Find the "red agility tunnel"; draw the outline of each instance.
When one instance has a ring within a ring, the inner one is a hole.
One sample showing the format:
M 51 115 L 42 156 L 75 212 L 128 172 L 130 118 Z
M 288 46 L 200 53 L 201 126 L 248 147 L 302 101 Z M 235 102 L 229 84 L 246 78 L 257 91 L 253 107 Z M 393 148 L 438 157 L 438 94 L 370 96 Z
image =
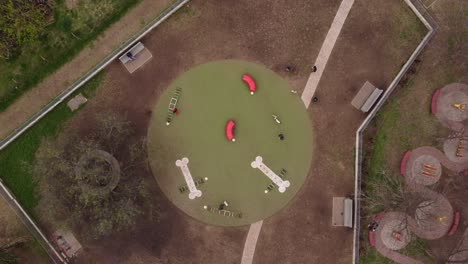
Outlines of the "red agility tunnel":
M 234 133 L 235 123 L 231 120 L 229 120 L 226 125 L 225 129 L 225 133 L 226 137 L 229 141 L 231 141 L 235 142 Z
M 253 95 L 257 88 L 256 85 L 255 80 L 251 76 L 247 74 L 243 74 L 242 79 L 247 85 L 249 90 L 251 93 Z

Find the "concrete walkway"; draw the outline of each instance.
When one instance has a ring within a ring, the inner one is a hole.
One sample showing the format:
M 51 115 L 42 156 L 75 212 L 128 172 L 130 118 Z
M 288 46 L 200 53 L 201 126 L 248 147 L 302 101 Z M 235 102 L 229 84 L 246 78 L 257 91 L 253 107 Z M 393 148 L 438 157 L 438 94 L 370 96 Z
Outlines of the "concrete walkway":
M 307 109 L 309 106 L 323 72 L 334 46 L 341 31 L 341 30 L 355 0 L 343 0 L 340 6 L 324 41 L 316 61 L 317 71 L 311 74 L 301 97 Z M 262 227 L 263 221 L 259 221 L 251 225 L 247 237 L 244 247 L 241 264 L 252 264 L 257 241 Z
M 258 221 L 260 222 L 253 223 L 250 227 L 244 247 L 243 253 L 242 255 L 241 264 L 250 264 L 252 263 L 258 238 L 259 235 L 262 227 L 263 221 Z
M 317 67 L 317 71 L 312 73 L 309 78 L 307 82 L 306 86 L 301 97 L 307 109 L 310 104 L 316 90 L 329 58 L 337 40 L 346 19 L 350 11 L 353 4 L 354 4 L 354 0 L 343 0 L 334 19 L 325 39 L 322 46 L 314 65 Z

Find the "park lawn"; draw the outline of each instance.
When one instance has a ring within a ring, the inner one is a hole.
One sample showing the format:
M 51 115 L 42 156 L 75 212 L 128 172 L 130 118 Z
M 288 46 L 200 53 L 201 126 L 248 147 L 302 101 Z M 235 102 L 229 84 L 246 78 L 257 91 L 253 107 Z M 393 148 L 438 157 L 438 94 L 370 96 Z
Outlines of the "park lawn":
M 0 111 L 6 109 L 13 101 L 19 97 L 26 91 L 36 85 L 78 54 L 83 48 L 94 40 L 107 28 L 113 23 L 120 19 L 128 10 L 137 4 L 140 0 L 107 0 L 103 1 L 85 0 L 78 1 L 77 6 L 70 10 L 65 6 L 64 0 L 55 0 L 53 6 L 54 18 L 54 22 L 46 27 L 45 31 L 41 37 L 35 42 L 22 47 L 20 54 L 8 61 L 0 60 Z
M 312 155 L 311 127 L 308 115 L 302 102 L 298 96 L 290 92 L 287 82 L 265 67 L 242 61 L 229 60 L 209 63 L 196 67 L 175 80 L 160 100 L 154 111 L 148 134 L 148 147 L 153 173 L 161 188 L 173 203 L 188 214 L 202 221 L 217 225 L 245 225 L 268 217 L 285 206 L 290 199 L 296 194 L 309 172 Z M 276 190 L 265 195 L 264 191 L 271 181 L 257 169 L 253 169 L 250 164 L 258 156 L 262 156 L 265 163 L 277 174 L 284 167 L 287 171 L 286 179 L 292 183 L 285 193 L 280 193 Z M 194 179 L 208 177 L 208 181 L 200 187 L 203 193 L 202 197 L 189 201 L 187 192 L 182 194 L 178 191 L 178 187 L 186 183 L 175 161 L 186 156 L 190 161 L 188 165 Z M 242 219 L 222 217 L 202 209 L 204 205 L 216 207 L 224 200 L 230 201 L 230 210 L 243 213 Z M 177 86 L 183 88 L 177 107 L 180 113 L 167 128 L 165 123 L 168 103 Z M 258 91 L 252 96 L 241 79 L 244 72 L 251 74 L 257 82 Z M 235 134 L 236 142 L 230 142 L 225 138 L 224 127 L 229 119 L 236 121 Z M 282 122 L 280 126 L 274 122 L 272 114 L 276 114 Z M 283 133 L 285 137 L 284 142 L 278 139 L 278 133 Z
M 45 138 L 50 137 L 55 137 L 64 125 L 76 112 L 71 112 L 66 105 L 67 100 L 60 104 L 37 123 L 0 152 L 0 178 L 14 194 L 24 208 L 30 211 L 37 205 L 39 198 L 35 190 L 36 186 L 36 182 L 33 178 L 30 169 L 34 161 L 35 154 L 40 145 L 41 141 Z M 99 74 L 73 94 L 81 93 L 88 98 L 92 97 L 103 78 L 103 74 Z

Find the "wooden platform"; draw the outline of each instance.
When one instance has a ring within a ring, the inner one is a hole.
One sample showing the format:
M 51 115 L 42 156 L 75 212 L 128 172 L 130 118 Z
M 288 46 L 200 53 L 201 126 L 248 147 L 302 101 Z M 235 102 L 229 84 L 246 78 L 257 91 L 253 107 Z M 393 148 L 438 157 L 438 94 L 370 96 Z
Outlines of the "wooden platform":
M 80 93 L 70 100 L 69 101 L 67 104 L 67 105 L 72 112 L 77 110 L 81 105 L 85 104 L 88 100 Z

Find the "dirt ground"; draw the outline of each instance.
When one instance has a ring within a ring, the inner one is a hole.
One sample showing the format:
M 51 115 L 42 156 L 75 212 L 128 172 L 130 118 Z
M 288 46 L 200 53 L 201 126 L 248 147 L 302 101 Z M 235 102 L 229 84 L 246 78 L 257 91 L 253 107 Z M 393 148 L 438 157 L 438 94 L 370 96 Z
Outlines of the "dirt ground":
M 420 39 L 402 40 L 399 36 L 399 18 L 416 20 L 401 0 L 381 1 L 357 0 L 353 7 L 325 71 L 317 92 L 319 102 L 310 106 L 309 112 L 314 125 L 315 156 L 309 177 L 301 191 L 288 207 L 264 222 L 255 255 L 254 263 L 349 263 L 351 259 L 352 230 L 331 227 L 331 208 L 332 196 L 352 195 L 354 178 L 353 167 L 354 132 L 365 115 L 351 107 L 350 102 L 361 85 L 367 80 L 382 88 L 386 88 Z M 151 112 L 159 96 L 173 79 L 195 65 L 218 59 L 243 59 L 263 64 L 285 77 L 294 89 L 301 91 L 305 85 L 315 59 L 339 5 L 340 0 L 294 1 L 235 1 L 195 0 L 142 41 L 153 54 L 153 59 L 131 76 L 117 61 L 108 67 L 105 84 L 98 92 L 96 96 L 74 119 L 71 125 L 84 130 L 91 128 L 90 117 L 97 112 L 111 110 L 128 115 L 140 136 L 145 136 Z M 144 216 L 132 232 L 121 233 L 96 241 L 82 241 L 86 252 L 77 259 L 78 263 L 231 263 L 239 263 L 248 227 L 223 228 L 204 225 L 186 216 L 172 205 L 160 192 L 152 175 L 144 175 L 151 187 L 156 203 L 160 204 L 163 215 L 159 224 Z M 294 65 L 295 73 L 287 74 L 284 70 L 285 65 Z
M 354 182 L 354 161 L 355 131 L 365 116 L 350 105 L 352 99 L 364 82 L 368 80 L 378 87 L 385 89 L 390 83 L 401 66 L 407 59 L 420 40 L 416 38 L 404 42 L 391 28 L 395 28 L 395 19 L 406 15 L 413 16 L 405 7 L 403 1 L 356 1 L 351 11 L 332 54 L 316 94 L 320 100 L 318 104 L 310 106 L 310 114 L 314 125 L 316 141 L 315 150 L 316 158 L 307 181 L 294 201 L 280 214 L 265 221 L 256 252 L 255 263 L 350 263 L 352 254 L 352 230 L 348 229 L 331 227 L 332 196 L 349 196 L 353 194 Z
M 38 245 L 34 244 L 31 236 L 26 228 L 14 212 L 9 206 L 2 196 L 0 197 L 0 245 L 8 243 L 15 239 L 20 238 L 24 238 L 32 241 L 27 243 L 23 246 L 19 248 L 14 249 L 13 253 L 19 257 L 19 263 L 48 263 L 48 258 L 44 251 L 41 255 L 41 250 Z
M 15 129 L 28 120 L 28 119 L 56 97 L 63 91 L 101 61 L 109 54 L 141 29 L 146 24 L 158 16 L 172 1 L 170 0 L 147 0 L 140 3 L 119 20 L 102 33 L 99 37 L 80 52 L 74 59 L 67 63 L 36 86 L 25 93 L 4 111 L 0 112 L 0 139 L 4 138 Z M 69 3 L 77 3 L 77 1 L 66 1 Z
M 427 145 L 436 147 L 441 150 L 443 141 L 451 132 L 442 126 L 430 112 L 431 97 L 434 91 L 441 88 L 447 84 L 455 82 L 468 83 L 468 66 L 467 61 L 468 49 L 466 32 L 468 28 L 466 21 L 466 13 L 468 9 L 468 2 L 460 0 L 455 1 L 445 0 L 426 0 L 427 6 L 431 5 L 429 11 L 439 25 L 436 34 L 419 58 L 420 61 L 405 86 L 397 88 L 392 96 L 392 100 L 382 109 L 382 113 L 398 110 L 394 129 L 385 129 L 386 140 L 384 145 L 385 165 L 389 171 L 399 172 L 399 163 L 404 151 Z M 459 228 L 455 235 L 428 242 L 428 252 L 433 256 L 436 263 L 443 263 L 451 253 L 454 248 L 468 226 L 468 208 L 466 204 L 468 178 L 454 175 L 449 170 L 443 170 L 441 183 L 436 187 L 438 191 L 443 192 L 455 210 L 461 212 L 461 220 Z M 382 114 L 382 118 L 376 117 L 376 123 L 365 133 L 369 135 L 375 135 L 385 121 Z M 375 138 L 371 136 L 367 144 L 370 153 Z

